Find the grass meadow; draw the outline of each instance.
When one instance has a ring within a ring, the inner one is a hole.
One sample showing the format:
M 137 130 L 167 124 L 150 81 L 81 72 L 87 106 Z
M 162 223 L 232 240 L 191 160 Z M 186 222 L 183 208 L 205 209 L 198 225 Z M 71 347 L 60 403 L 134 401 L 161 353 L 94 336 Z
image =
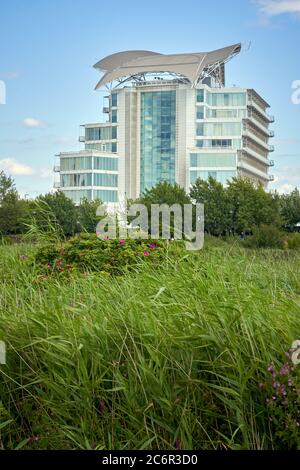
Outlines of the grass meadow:
M 163 259 L 158 266 L 142 260 L 132 269 L 118 277 L 90 271 L 41 276 L 38 267 L 31 260 L 36 246 L 28 245 L 0 246 L 0 339 L 6 343 L 6 364 L 0 364 L 0 449 L 211 449 L 300 449 L 300 409 L 299 370 L 289 361 L 292 342 L 300 338 L 300 251 L 244 249 L 239 242 L 229 243 L 208 239 L 200 252 L 189 252 L 182 248 L 165 250 Z

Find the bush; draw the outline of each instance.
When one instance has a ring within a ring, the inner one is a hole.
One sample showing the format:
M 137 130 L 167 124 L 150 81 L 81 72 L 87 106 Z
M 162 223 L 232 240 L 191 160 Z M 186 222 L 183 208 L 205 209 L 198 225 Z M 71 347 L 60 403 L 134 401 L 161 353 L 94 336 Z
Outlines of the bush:
M 95 234 L 84 233 L 72 238 L 65 243 L 60 245 L 48 244 L 39 248 L 35 256 L 35 262 L 41 268 L 43 272 L 47 271 L 47 274 L 68 272 L 77 269 L 81 271 L 96 271 L 116 275 L 123 274 L 125 269 L 138 265 L 142 260 L 147 260 L 155 265 L 159 265 L 162 259 L 166 245 L 166 241 L 136 240 L 130 239 L 124 240 L 112 239 L 102 240 L 97 238 Z
M 254 248 L 284 248 L 284 243 L 282 233 L 277 227 L 270 225 L 261 225 L 253 229 L 253 235 L 248 238 L 243 242 L 247 247 Z
M 291 249 L 300 249 L 300 233 L 291 233 L 293 234 L 289 234 L 286 238 L 286 243 L 288 248 Z

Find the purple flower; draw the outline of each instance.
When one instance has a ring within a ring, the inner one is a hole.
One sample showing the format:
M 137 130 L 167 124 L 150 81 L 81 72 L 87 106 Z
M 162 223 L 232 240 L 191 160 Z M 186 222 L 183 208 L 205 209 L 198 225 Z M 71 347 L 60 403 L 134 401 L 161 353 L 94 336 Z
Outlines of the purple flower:
M 148 243 L 149 248 L 154 249 L 158 246 L 154 243 L 150 243 L 149 245 Z
M 144 256 L 149 256 L 150 254 L 150 252 L 145 250 L 144 253 L 143 251 Z
M 126 240 L 122 239 L 119 241 L 120 245 L 124 245 L 125 241 Z

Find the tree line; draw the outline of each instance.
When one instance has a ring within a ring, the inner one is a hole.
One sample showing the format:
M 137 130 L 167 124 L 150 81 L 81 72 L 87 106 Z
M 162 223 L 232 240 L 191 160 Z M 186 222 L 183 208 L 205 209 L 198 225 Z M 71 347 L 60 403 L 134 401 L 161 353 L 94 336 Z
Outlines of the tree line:
M 144 192 L 137 201 L 128 201 L 128 205 L 136 202 L 146 205 L 149 211 L 152 204 L 176 204 L 203 203 L 205 210 L 205 232 L 215 236 L 244 233 L 251 233 L 254 228 L 264 224 L 284 228 L 290 231 L 294 230 L 300 221 L 300 192 L 296 187 L 291 193 L 281 195 L 276 192 L 267 192 L 262 185 L 257 185 L 244 178 L 234 178 L 225 186 L 210 177 L 207 181 L 199 179 L 193 184 L 188 195 L 179 185 L 162 182 Z M 101 201 L 91 201 L 83 200 L 78 207 L 60 191 L 40 196 L 34 200 L 27 200 L 19 196 L 13 179 L 1 171 L 0 176 L 0 235 L 13 235 L 25 233 L 31 220 L 42 226 L 45 221 L 45 215 L 50 216 L 61 229 L 65 236 L 70 236 L 83 231 L 94 232 L 97 222 L 96 210 Z

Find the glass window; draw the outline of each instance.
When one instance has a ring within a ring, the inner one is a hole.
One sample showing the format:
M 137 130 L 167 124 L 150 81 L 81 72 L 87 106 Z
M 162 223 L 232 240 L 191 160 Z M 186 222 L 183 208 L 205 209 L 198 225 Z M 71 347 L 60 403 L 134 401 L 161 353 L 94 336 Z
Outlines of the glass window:
M 226 185 L 228 180 L 229 182 L 232 178 L 237 176 L 237 175 L 236 171 L 205 171 L 194 170 L 190 171 L 190 184 L 194 184 L 197 179 L 200 178 L 204 180 L 207 180 L 210 176 L 214 178 L 221 183 L 225 185 Z
M 111 106 L 113 107 L 117 107 L 117 93 L 112 93 L 111 96 Z
M 175 182 L 175 152 L 176 130 L 176 90 L 169 90 L 171 91 L 141 92 L 141 156 L 140 160 L 141 182 L 140 189 L 142 193 L 145 189 L 153 187 L 157 183 L 161 181 Z
M 241 135 L 241 122 L 225 122 L 223 123 L 206 123 L 197 125 L 197 136 L 226 136 Z
M 68 187 L 87 186 L 91 186 L 92 184 L 92 173 L 89 173 L 85 174 L 66 174 L 60 175 L 60 181 L 61 187 Z
M 63 190 L 64 194 L 69 198 L 75 203 L 80 203 L 82 199 L 86 199 L 90 200 L 92 199 L 92 195 L 91 190 Z
M 94 176 L 94 186 L 98 186 L 117 187 L 118 185 L 118 175 L 114 174 L 100 173 L 95 173 Z
M 118 192 L 114 190 L 94 190 L 94 199 L 99 199 L 103 202 L 118 202 Z
M 218 153 L 190 153 L 190 166 L 193 167 L 236 167 L 236 154 L 230 153 L 232 154 Z
M 118 169 L 118 160 L 117 158 L 113 158 L 98 156 L 100 157 L 94 157 L 94 169 L 97 170 L 104 170 L 117 171 Z
M 112 132 L 111 137 L 113 139 L 117 139 L 117 127 L 115 126 L 111 128 Z
M 246 104 L 246 93 L 243 93 L 234 92 L 230 93 L 211 93 L 211 105 L 214 106 L 245 106 Z
M 112 110 L 111 113 L 111 121 L 112 123 L 116 123 L 117 121 L 117 110 Z
M 196 114 L 196 118 L 199 119 L 204 119 L 204 107 L 202 106 L 197 106 Z
M 84 170 L 91 169 L 92 169 L 92 157 L 74 157 L 63 158 L 63 156 L 60 160 L 60 167 L 61 171 Z
M 204 89 L 198 89 L 197 92 L 197 102 L 199 103 L 203 103 L 204 101 Z

